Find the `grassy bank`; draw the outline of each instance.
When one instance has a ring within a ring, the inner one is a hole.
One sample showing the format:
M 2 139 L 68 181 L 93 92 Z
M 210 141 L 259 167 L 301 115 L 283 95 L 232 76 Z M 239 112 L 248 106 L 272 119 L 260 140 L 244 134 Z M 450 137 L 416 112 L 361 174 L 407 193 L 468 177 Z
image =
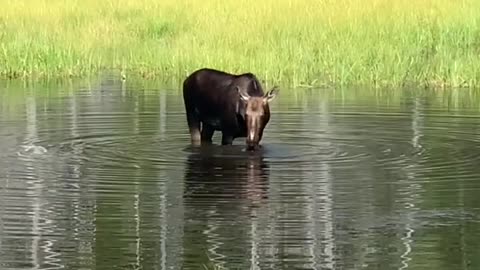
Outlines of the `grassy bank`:
M 480 0 L 422 0 L 413 2 L 408 0 L 348 0 L 332 1 L 296 0 L 232 1 L 210 0 L 115 0 L 98 1 L 92 0 L 5 0 L 0 11 L 0 72 L 5 77 L 19 77 L 36 78 L 64 76 L 84 76 L 105 69 L 123 70 L 127 75 L 139 75 L 149 78 L 182 78 L 196 68 L 207 66 L 234 72 L 251 71 L 273 83 L 300 85 L 344 84 L 371 84 L 396 86 L 408 83 L 432 86 L 479 86 L 480 80 Z

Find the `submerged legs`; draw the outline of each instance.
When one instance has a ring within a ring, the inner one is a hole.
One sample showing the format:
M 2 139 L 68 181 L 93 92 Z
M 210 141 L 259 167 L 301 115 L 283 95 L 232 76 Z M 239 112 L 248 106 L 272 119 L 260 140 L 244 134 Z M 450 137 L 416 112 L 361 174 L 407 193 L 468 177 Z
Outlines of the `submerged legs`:
M 223 132 L 222 137 L 222 145 L 232 145 L 234 138 L 234 136 L 230 134 Z
M 212 142 L 212 138 L 214 133 L 214 128 L 207 124 L 202 123 L 201 138 L 202 143 L 210 143 Z

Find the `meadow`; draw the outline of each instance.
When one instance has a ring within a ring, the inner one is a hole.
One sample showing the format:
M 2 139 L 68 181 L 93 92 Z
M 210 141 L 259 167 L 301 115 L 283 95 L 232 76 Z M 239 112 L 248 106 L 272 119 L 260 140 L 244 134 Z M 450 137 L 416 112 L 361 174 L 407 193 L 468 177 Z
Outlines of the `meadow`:
M 474 0 L 336 0 L 265 0 L 261 1 L 245 0 L 240 1 L 222 0 L 115 0 L 4 0 L 0 12 L 0 75 L 5 78 L 44 79 L 52 78 L 85 77 L 106 70 L 113 70 L 120 75 L 165 80 L 174 78 L 179 82 L 196 68 L 211 67 L 233 72 L 253 72 L 269 83 L 294 86 L 365 85 L 394 87 L 410 85 L 425 87 L 475 87 L 480 85 L 480 1 Z

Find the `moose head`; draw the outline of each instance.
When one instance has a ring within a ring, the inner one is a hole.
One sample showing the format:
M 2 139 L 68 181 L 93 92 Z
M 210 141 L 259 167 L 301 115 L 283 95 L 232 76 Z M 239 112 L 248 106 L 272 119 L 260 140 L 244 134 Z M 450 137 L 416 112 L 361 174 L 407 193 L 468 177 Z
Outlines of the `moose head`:
M 240 97 L 245 103 L 245 118 L 247 134 L 246 137 L 247 150 L 254 150 L 259 144 L 262 138 L 264 130 L 270 119 L 270 113 L 269 104 L 278 94 L 279 90 L 276 86 L 262 96 L 253 96 L 249 95 L 245 88 L 241 88 L 237 87 Z

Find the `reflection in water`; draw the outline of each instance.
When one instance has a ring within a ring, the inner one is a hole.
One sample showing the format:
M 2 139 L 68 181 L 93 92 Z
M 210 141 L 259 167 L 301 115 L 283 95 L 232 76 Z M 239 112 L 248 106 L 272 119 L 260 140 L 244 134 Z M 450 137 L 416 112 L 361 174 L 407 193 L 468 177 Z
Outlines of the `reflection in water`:
M 404 236 L 401 238 L 404 245 L 404 253 L 401 254 L 401 267 L 398 269 L 405 269 L 409 268 L 409 262 L 411 259 L 410 254 L 412 251 L 412 237 L 415 231 L 413 227 L 414 220 L 412 215 L 417 209 L 416 204 L 420 203 L 421 197 L 418 195 L 421 191 L 421 186 L 415 183 L 416 176 L 415 175 L 417 160 L 418 155 L 421 155 L 422 147 L 420 139 L 422 138 L 422 131 L 423 121 L 421 113 L 422 109 L 422 104 L 418 97 L 414 99 L 412 109 L 412 122 L 411 126 L 412 132 L 411 146 L 414 150 L 413 152 L 418 154 L 413 156 L 407 162 L 405 170 L 406 179 L 401 182 L 406 187 L 401 191 L 404 195 L 403 204 L 406 214 L 402 215 L 405 222 L 405 229 Z
M 40 214 L 40 209 L 41 189 L 42 185 L 41 181 L 41 177 L 36 178 L 31 178 L 33 186 L 33 190 L 29 192 L 33 199 L 32 204 L 33 211 L 32 230 L 32 240 L 31 249 L 32 261 L 32 265 L 34 269 L 38 269 L 40 265 L 38 255 L 40 236 L 39 224 Z M 35 99 L 32 97 L 28 97 L 26 104 L 26 122 L 27 126 L 26 131 L 26 138 L 24 144 L 26 145 L 30 145 L 34 144 L 37 139 L 36 120 L 36 112 Z M 26 169 L 34 171 L 30 173 L 35 174 L 34 170 L 34 160 L 26 162 Z
M 41 269 L 45 268 L 54 269 L 58 269 L 62 268 L 59 256 L 61 256 L 61 251 L 57 251 L 53 248 L 57 240 L 51 237 L 54 233 L 56 224 L 51 218 L 51 214 L 54 210 L 45 201 L 45 182 L 48 178 L 42 171 L 42 166 L 40 161 L 46 157 L 47 150 L 41 151 L 26 151 L 21 157 L 24 163 L 24 170 L 26 173 L 26 182 L 28 186 L 26 193 L 27 197 L 31 199 L 31 212 L 32 218 L 31 231 L 32 239 L 29 251 L 31 255 L 31 263 L 32 269 Z M 37 124 L 38 119 L 37 114 L 36 100 L 32 97 L 27 97 L 26 104 L 26 128 L 25 139 L 22 145 L 31 146 L 24 149 L 46 149 L 38 145 L 39 143 Z
M 229 268 L 233 265 L 239 269 L 256 269 L 258 244 L 256 208 L 262 207 L 268 197 L 268 187 L 269 167 L 263 156 L 261 151 L 252 153 L 248 152 L 242 152 L 242 148 L 236 147 L 222 147 L 210 146 L 196 149 L 189 155 L 186 164 L 185 174 L 184 203 L 186 207 L 198 209 L 190 212 L 185 217 L 184 238 L 185 266 L 192 268 L 212 265 L 218 269 Z M 233 261 L 230 258 L 239 252 L 250 256 L 250 265 L 246 264 L 247 260 Z

